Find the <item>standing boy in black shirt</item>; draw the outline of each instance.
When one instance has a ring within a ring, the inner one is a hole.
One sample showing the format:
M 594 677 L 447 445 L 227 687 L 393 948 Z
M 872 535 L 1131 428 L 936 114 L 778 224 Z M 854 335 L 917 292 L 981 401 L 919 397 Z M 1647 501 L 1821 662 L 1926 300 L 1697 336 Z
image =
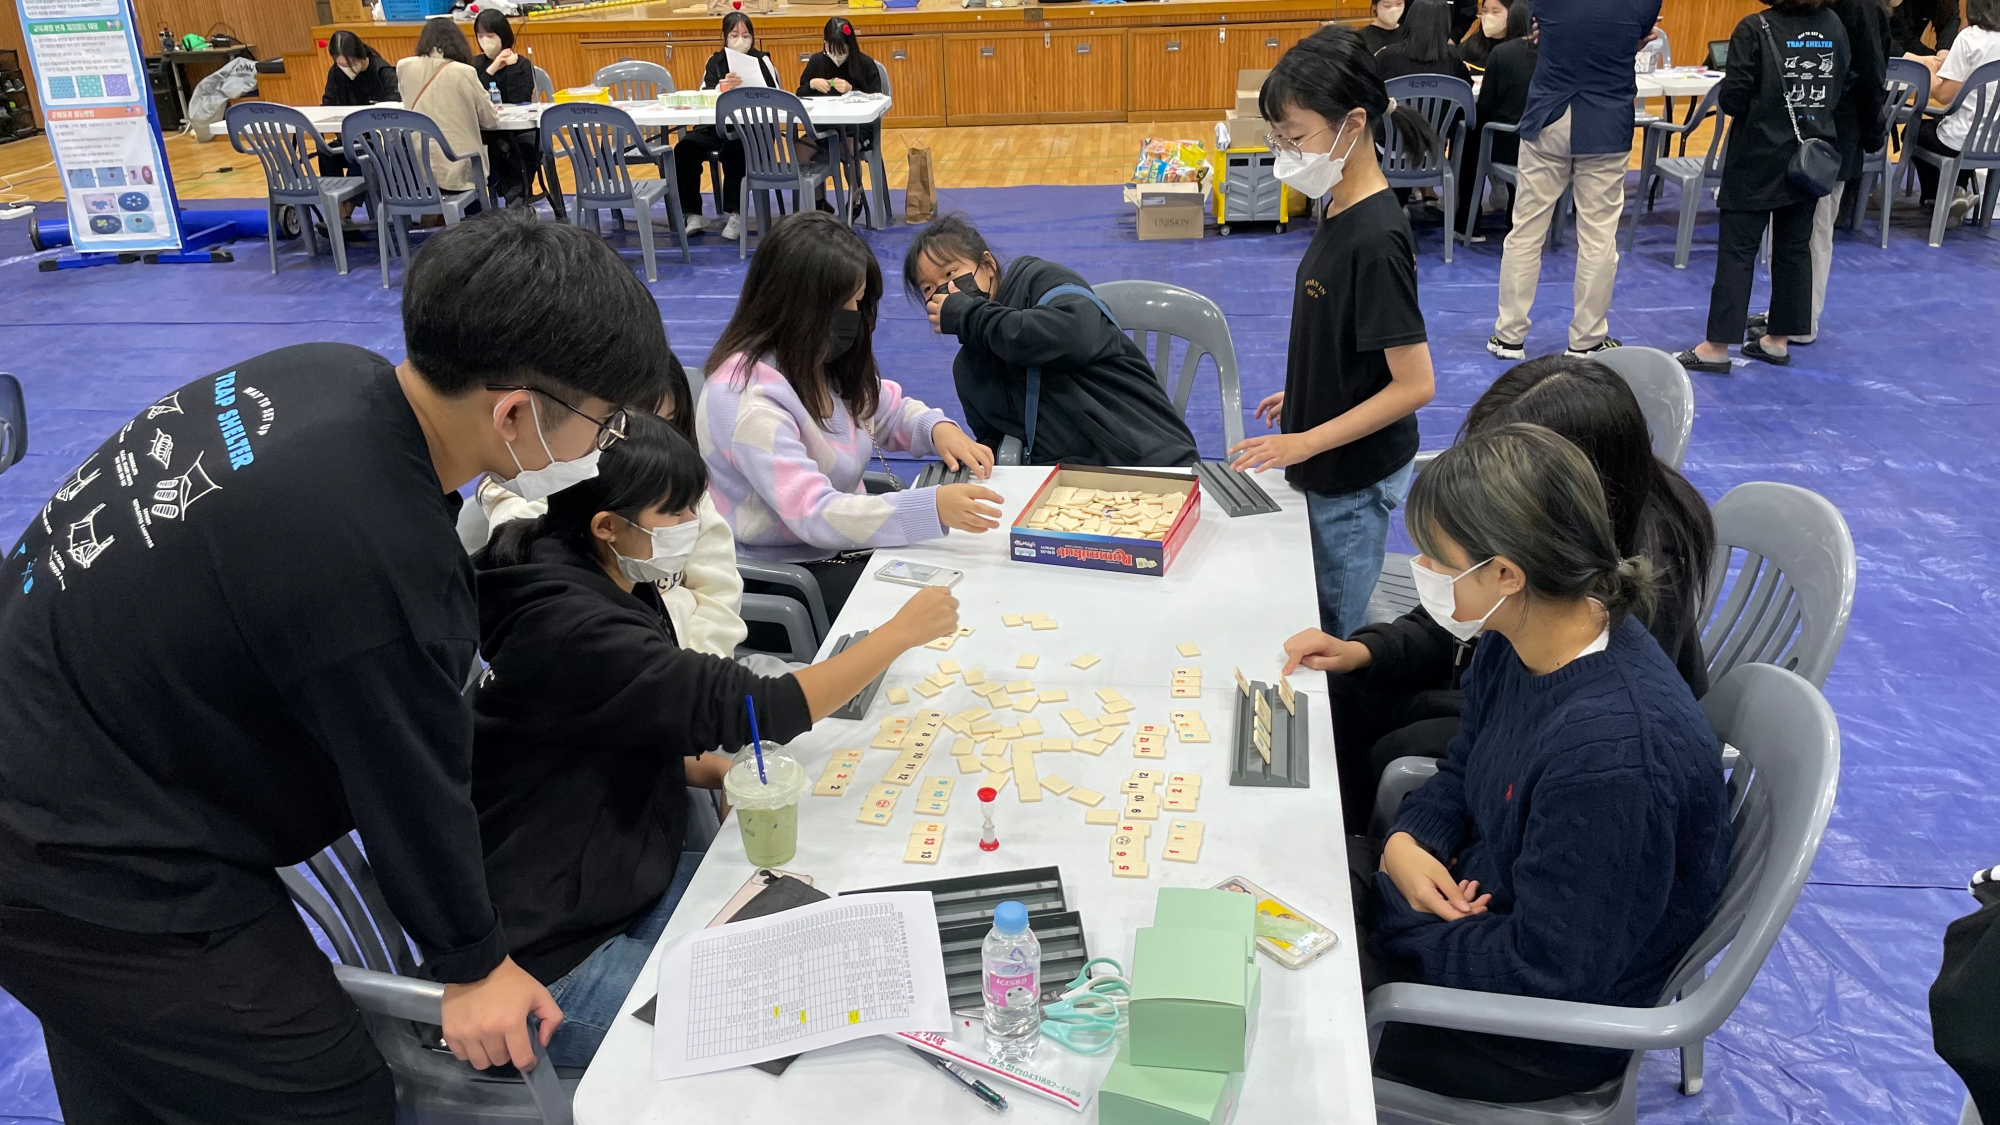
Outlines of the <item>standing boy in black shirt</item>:
M 515 965 L 488 897 L 468 782 L 473 722 L 461 696 L 478 637 L 469 563 L 457 541 L 446 496 L 483 471 L 511 479 L 530 496 L 594 472 L 595 450 L 621 432 L 620 404 L 651 404 L 662 392 L 669 356 L 656 305 L 624 264 L 596 237 L 509 208 L 436 235 L 412 263 L 403 301 L 407 360 L 399 365 L 344 344 L 286 347 L 190 383 L 147 406 L 81 462 L 0 566 L 0 984 L 40 1018 L 66 1120 L 76 1122 L 392 1121 L 394 1082 L 275 874 L 358 827 L 391 906 L 445 991 L 442 1027 L 451 1050 L 477 1066 L 533 1063 L 525 1019 L 537 1014 L 545 1039 L 561 1018 L 546 989 Z
M 1342 639 L 1362 623 L 1383 562 L 1390 515 L 1409 488 L 1418 441 L 1415 411 L 1432 399 L 1435 382 L 1418 301 L 1413 243 L 1408 223 L 1376 162 L 1372 126 L 1391 111 L 1384 87 L 1360 39 L 1344 27 L 1330 24 L 1287 51 L 1267 78 L 1260 94 L 1260 111 L 1272 125 L 1277 177 L 1311 198 L 1328 197 L 1328 212 L 1298 269 L 1285 390 L 1262 400 L 1256 414 L 1283 433 L 1244 440 L 1230 451 L 1236 468 L 1285 468 L 1287 479 L 1307 494 L 1322 630 Z M 1406 108 L 1393 111 L 1407 144 L 1422 150 L 1438 142 L 1419 116 Z

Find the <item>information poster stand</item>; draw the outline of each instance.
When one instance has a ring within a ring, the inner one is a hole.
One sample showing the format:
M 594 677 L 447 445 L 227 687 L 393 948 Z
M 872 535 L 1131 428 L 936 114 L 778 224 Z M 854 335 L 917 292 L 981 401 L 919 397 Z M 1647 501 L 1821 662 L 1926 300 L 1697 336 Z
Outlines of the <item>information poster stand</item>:
M 68 239 L 76 254 L 41 262 L 44 271 L 143 261 L 173 263 L 233 261 L 228 251 L 206 248 L 241 236 L 234 222 L 180 209 L 140 46 L 132 0 L 16 0 L 44 114 L 51 151 L 67 193 Z

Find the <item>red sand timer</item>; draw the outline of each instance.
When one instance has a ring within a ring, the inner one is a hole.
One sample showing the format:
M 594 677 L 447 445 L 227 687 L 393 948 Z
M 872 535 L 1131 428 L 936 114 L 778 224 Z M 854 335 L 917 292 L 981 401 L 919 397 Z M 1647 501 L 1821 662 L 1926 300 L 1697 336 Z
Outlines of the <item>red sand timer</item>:
M 976 794 L 981 803 L 982 833 L 979 846 L 982 851 L 995 851 L 999 846 L 993 822 L 993 804 L 997 797 L 997 789 L 990 787 L 981 787 Z

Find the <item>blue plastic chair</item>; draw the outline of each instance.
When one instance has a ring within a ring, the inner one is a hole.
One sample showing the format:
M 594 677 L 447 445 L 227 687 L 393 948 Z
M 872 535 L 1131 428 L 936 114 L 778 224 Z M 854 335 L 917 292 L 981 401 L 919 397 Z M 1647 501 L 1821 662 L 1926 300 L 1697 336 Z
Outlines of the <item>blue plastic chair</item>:
M 771 230 L 771 191 L 792 191 L 793 210 L 799 209 L 801 199 L 809 198 L 815 182 L 832 177 L 837 193 L 836 215 L 850 223 L 845 180 L 841 174 L 842 144 L 839 129 L 816 130 L 800 98 L 790 93 L 769 88 L 743 86 L 721 94 L 716 105 L 717 130 L 723 138 L 741 141 L 745 163 L 740 206 L 754 194 L 759 236 Z M 817 157 L 809 161 L 802 159 L 796 142 L 809 137 L 823 145 Z M 739 258 L 747 257 L 748 222 L 739 227 Z
M 1731 1014 L 1760 969 L 1800 895 L 1830 816 L 1838 783 L 1840 740 L 1837 719 L 1817 689 L 1796 674 L 1767 663 L 1741 666 L 1715 683 L 1701 704 L 1717 735 L 1737 751 L 1728 779 L 1735 842 L 1723 893 L 1711 922 L 1681 958 L 1654 1008 L 1626 1008 L 1400 983 L 1379 986 L 1366 997 L 1371 1042 L 1385 1023 L 1407 1023 L 1633 1051 L 1632 1059 L 1621 1076 L 1580 1094 L 1533 1103 L 1505 1105 L 1451 1098 L 1379 1078 L 1373 1080 L 1378 1122 L 1412 1125 L 1636 1125 L 1636 1075 L 1646 1050 L 1683 1050 L 1684 1090 L 1699 1090 L 1700 1044 Z M 1379 828 L 1391 823 L 1398 803 L 1437 771 L 1433 758 L 1403 758 L 1393 762 L 1381 781 L 1375 817 Z M 1696 1064 L 1691 1083 L 1685 1070 L 1690 1056 Z M 1722 958 L 1713 975 L 1705 975 L 1708 963 Z
M 257 158 L 267 178 L 268 241 L 272 273 L 278 273 L 277 243 L 281 232 L 280 208 L 297 207 L 310 254 L 317 256 L 316 236 L 304 209 L 317 209 L 326 225 L 338 275 L 349 273 L 340 205 L 361 196 L 367 188 L 362 176 L 322 177 L 312 157 L 332 155 L 312 123 L 299 110 L 269 102 L 244 102 L 230 106 L 224 120 L 233 149 Z
M 595 227 L 600 209 L 633 209 L 648 281 L 658 281 L 657 260 L 650 211 L 656 203 L 665 202 L 672 228 L 678 238 L 684 263 L 692 261 L 684 221 L 680 208 L 670 149 L 654 149 L 623 109 L 592 103 L 567 103 L 551 107 L 541 118 L 543 151 L 553 156 L 559 153 L 569 156 L 575 189 L 575 224 Z M 653 163 L 661 175 L 655 180 L 633 180 L 629 168 L 635 155 Z
M 369 208 L 377 223 L 382 288 L 389 289 L 391 245 L 407 259 L 410 253 L 407 218 L 438 213 L 448 227 L 457 224 L 476 204 L 491 207 L 484 162 L 481 153 L 456 154 L 435 122 L 426 115 L 412 110 L 372 107 L 355 110 L 342 122 L 341 150 L 362 169 L 368 186 Z M 474 188 L 449 193 L 438 185 L 430 158 L 434 150 L 447 161 L 468 161 Z
M 1390 79 L 1385 85 L 1387 94 L 1399 104 L 1420 112 L 1440 140 L 1439 148 L 1420 158 L 1408 148 L 1393 118 L 1385 118 L 1381 168 L 1390 186 L 1398 188 L 1437 187 L 1444 214 L 1445 239 L 1443 261 L 1452 262 L 1456 220 L 1458 188 L 1455 161 L 1476 109 L 1471 85 L 1463 80 L 1445 75 L 1419 74 Z

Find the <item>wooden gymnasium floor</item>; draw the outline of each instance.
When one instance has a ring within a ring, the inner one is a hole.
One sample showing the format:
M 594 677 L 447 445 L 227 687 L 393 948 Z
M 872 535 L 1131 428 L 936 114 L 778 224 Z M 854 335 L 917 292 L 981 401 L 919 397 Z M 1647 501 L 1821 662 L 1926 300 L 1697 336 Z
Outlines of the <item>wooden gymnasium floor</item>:
M 935 178 L 940 189 L 1036 185 L 1109 185 L 1127 182 L 1144 139 L 1154 136 L 1207 140 L 1212 132 L 1212 122 L 1177 121 L 1164 123 L 1130 123 L 999 126 L 887 130 L 882 151 L 890 183 L 899 187 L 905 182 L 907 149 L 929 147 Z M 264 194 L 264 179 L 254 160 L 231 149 L 225 139 L 202 144 L 184 135 L 168 139 L 168 154 L 181 196 L 193 199 L 254 198 Z M 55 200 L 63 195 L 44 137 L 0 145 L 0 201 Z M 1690 147 L 1698 152 L 1705 145 L 1706 127 Z

